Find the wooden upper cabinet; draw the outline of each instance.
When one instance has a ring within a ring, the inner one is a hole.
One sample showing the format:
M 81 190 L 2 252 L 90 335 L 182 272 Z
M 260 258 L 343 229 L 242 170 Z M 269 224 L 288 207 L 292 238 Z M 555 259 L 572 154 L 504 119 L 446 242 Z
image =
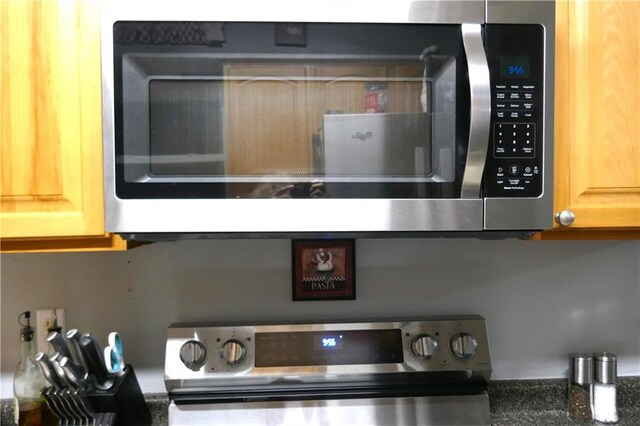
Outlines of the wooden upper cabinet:
M 0 219 L 3 251 L 104 249 L 123 248 L 124 244 L 119 238 L 105 235 L 103 209 L 99 4 L 97 0 L 58 1 L 52 0 L 14 1 L 0 0 L 0 21 L 2 62 L 0 84 L 2 95 L 0 107 L 1 169 Z
M 640 228 L 640 3 L 631 1 L 601 1 L 573 0 L 557 2 L 556 111 L 555 164 L 555 211 L 571 210 L 575 215 L 575 221 L 571 228 Z
M 365 113 L 365 88 L 367 84 L 378 79 L 386 82 L 387 72 L 385 67 L 366 64 L 339 64 L 333 65 L 318 65 L 313 67 L 313 74 L 316 79 L 309 85 L 315 96 L 315 100 L 322 105 L 324 109 L 320 115 L 328 111 L 340 111 L 346 114 L 356 114 Z
M 227 112 L 225 138 L 225 153 L 227 160 L 227 172 L 231 175 L 255 174 L 274 175 L 278 174 L 305 175 L 313 174 L 312 138 L 321 130 L 323 116 L 328 110 L 344 113 L 365 113 L 365 85 L 370 81 L 386 80 L 388 70 L 382 65 L 346 64 L 328 65 L 299 63 L 266 64 L 262 63 L 239 63 L 225 65 L 225 103 Z
M 227 120 L 225 150 L 229 175 L 266 175 L 289 174 L 309 174 L 311 169 L 311 137 L 308 133 L 307 115 L 307 99 L 305 87 L 306 68 L 302 66 L 249 64 L 235 64 L 225 66 L 225 102 L 227 113 Z
M 389 112 L 411 113 L 422 112 L 421 95 L 422 91 L 424 66 L 408 65 L 391 66 L 388 72 L 391 78 L 388 84 L 389 88 Z

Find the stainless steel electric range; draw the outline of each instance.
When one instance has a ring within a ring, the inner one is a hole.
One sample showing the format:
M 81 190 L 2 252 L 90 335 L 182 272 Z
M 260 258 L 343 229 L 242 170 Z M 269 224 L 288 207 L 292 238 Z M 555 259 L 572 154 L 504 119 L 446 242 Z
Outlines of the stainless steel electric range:
M 478 315 L 385 322 L 247 325 L 175 324 L 169 327 L 166 347 L 165 382 L 170 398 L 169 425 L 221 424 L 226 425 L 372 425 L 489 424 L 489 403 L 486 391 L 491 372 L 489 349 L 484 319 Z

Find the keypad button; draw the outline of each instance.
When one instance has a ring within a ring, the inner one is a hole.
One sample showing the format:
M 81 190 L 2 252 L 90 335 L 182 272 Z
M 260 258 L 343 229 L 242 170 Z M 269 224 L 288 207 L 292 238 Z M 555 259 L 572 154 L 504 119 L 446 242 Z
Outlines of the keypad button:
M 536 152 L 536 148 L 535 125 L 531 123 L 495 123 L 492 136 L 493 144 L 493 153 L 496 158 L 535 158 Z M 514 111 L 510 111 L 506 113 L 510 119 L 518 119 L 523 116 L 523 112 Z

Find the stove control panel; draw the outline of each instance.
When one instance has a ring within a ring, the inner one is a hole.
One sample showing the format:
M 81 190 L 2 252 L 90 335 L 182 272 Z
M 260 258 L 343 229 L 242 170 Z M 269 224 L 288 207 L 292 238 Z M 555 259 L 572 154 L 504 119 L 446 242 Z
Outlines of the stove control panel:
M 270 383 L 295 378 L 302 381 L 308 380 L 316 383 L 364 374 L 377 374 L 472 371 L 476 376 L 488 379 L 491 371 L 489 351 L 484 319 L 478 316 L 465 316 L 457 318 L 441 318 L 413 321 L 355 323 L 250 325 L 228 326 L 189 324 L 174 324 L 168 330 L 165 363 L 165 381 L 168 389 L 214 386 L 228 384 L 247 384 Z

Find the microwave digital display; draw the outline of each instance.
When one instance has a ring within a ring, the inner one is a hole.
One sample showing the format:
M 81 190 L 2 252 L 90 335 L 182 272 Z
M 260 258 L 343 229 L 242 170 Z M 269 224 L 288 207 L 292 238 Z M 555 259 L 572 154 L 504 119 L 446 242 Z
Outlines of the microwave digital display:
M 500 56 L 500 78 L 530 78 L 530 56 Z

